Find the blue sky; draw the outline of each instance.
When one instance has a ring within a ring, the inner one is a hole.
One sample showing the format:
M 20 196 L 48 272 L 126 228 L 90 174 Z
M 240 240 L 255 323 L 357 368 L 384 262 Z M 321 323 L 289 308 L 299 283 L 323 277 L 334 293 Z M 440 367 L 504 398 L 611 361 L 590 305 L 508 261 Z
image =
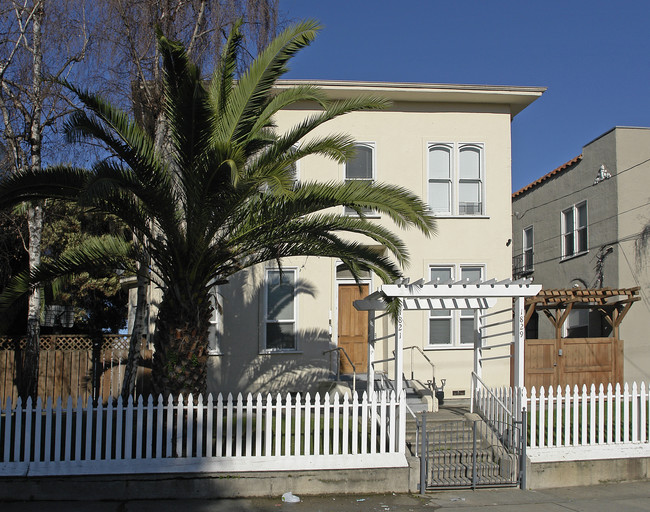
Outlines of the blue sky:
M 280 9 L 286 18 L 294 21 L 311 18 L 321 21 L 323 29 L 317 40 L 294 59 L 288 78 L 537 86 L 549 88 L 542 97 L 516 117 L 512 124 L 513 191 L 520 188 L 581 153 L 583 145 L 615 126 L 650 126 L 650 0 L 574 0 L 534 2 L 525 0 L 372 0 L 280 0 Z

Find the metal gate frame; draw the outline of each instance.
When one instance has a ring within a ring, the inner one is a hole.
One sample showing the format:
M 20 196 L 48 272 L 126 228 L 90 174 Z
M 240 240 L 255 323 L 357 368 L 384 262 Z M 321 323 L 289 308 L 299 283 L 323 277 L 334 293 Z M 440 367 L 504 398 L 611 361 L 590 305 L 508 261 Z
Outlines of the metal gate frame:
M 420 493 L 424 494 L 428 490 L 445 488 L 450 489 L 490 487 L 526 487 L 526 444 L 527 432 L 525 408 L 520 421 L 511 419 L 505 422 L 486 421 L 482 419 L 466 419 L 443 423 L 428 429 L 426 423 L 426 416 L 424 412 L 418 424 L 420 463 Z

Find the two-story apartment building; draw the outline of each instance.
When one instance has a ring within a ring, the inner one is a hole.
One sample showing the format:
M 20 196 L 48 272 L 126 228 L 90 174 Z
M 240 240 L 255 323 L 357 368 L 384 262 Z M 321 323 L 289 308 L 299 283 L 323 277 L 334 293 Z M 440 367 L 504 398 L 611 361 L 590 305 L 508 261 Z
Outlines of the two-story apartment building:
M 356 158 L 342 165 L 314 156 L 298 163 L 296 179 L 326 181 L 363 180 L 398 184 L 417 193 L 428 203 L 437 220 L 437 235 L 429 239 L 414 231 L 399 232 L 410 253 L 410 265 L 403 274 L 413 280 L 510 278 L 511 274 L 509 240 L 511 236 L 511 119 L 543 93 L 543 88 L 488 86 L 317 81 L 332 99 L 351 98 L 361 94 L 378 94 L 394 102 L 388 110 L 348 114 L 325 125 L 318 134 L 344 132 L 358 140 Z M 334 347 L 343 347 L 360 374 L 366 372 L 367 313 L 354 310 L 353 302 L 382 286 L 378 277 L 368 274 L 359 286 L 340 262 L 325 258 L 296 258 L 275 262 L 239 274 L 217 290 L 210 364 L 209 390 L 225 392 L 311 392 L 334 371 L 337 353 L 326 353 Z M 447 379 L 447 391 L 467 392 L 470 386 L 469 373 L 473 366 L 472 310 L 406 313 L 404 331 L 405 353 L 411 345 L 422 348 L 434 364 L 436 379 Z M 314 112 L 315 104 L 304 104 L 281 112 L 276 121 L 279 130 L 287 129 Z M 431 365 L 419 354 L 405 356 L 404 372 L 425 382 L 433 377 Z M 484 376 L 493 384 L 509 383 L 508 361 L 504 359 L 485 369 Z M 376 360 L 392 358 L 390 341 L 378 342 Z M 376 336 L 391 332 L 391 320 L 386 316 L 376 324 Z M 390 220 L 369 213 L 373 220 L 400 231 Z M 510 340 L 508 334 L 491 338 L 491 344 Z M 389 361 L 376 364 L 376 370 L 388 370 Z M 342 371 L 352 371 L 344 357 Z
M 650 377 L 650 349 L 647 341 L 650 307 L 649 297 L 650 281 L 648 242 L 650 238 L 650 128 L 615 127 L 584 146 L 583 153 L 513 194 L 513 248 L 515 277 L 528 276 L 545 288 L 611 288 L 615 289 L 639 287 L 641 300 L 631 308 L 621 324 L 619 336 L 624 342 L 624 377 L 625 381 L 646 380 Z M 563 335 L 569 337 L 608 336 L 612 329 L 595 307 L 590 313 L 587 309 L 576 309 L 570 313 L 565 324 Z M 553 338 L 553 326 L 544 318 L 539 318 L 535 327 L 540 338 Z

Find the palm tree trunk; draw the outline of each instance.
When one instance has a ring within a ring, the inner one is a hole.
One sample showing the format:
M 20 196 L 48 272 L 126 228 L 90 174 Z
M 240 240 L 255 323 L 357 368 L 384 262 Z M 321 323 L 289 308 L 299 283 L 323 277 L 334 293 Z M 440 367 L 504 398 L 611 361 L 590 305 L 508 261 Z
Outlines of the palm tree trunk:
M 154 337 L 154 353 L 152 370 L 153 382 L 156 393 L 162 393 L 163 396 L 193 393 L 205 393 L 207 389 L 207 372 L 208 332 L 210 312 L 209 299 L 204 302 L 207 306 L 198 306 L 183 308 L 175 307 L 163 296 L 156 324 L 156 331 Z M 194 315 L 187 315 L 186 311 L 194 311 Z

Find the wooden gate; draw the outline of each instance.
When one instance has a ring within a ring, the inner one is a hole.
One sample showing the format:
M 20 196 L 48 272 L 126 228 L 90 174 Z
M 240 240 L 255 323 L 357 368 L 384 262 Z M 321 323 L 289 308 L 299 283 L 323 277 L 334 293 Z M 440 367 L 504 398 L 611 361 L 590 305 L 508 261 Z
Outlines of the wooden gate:
M 525 373 L 524 383 L 529 390 L 532 386 L 539 387 L 575 386 L 623 383 L 623 341 L 615 338 L 561 338 L 559 339 L 530 339 L 525 341 L 525 357 L 524 361 Z

